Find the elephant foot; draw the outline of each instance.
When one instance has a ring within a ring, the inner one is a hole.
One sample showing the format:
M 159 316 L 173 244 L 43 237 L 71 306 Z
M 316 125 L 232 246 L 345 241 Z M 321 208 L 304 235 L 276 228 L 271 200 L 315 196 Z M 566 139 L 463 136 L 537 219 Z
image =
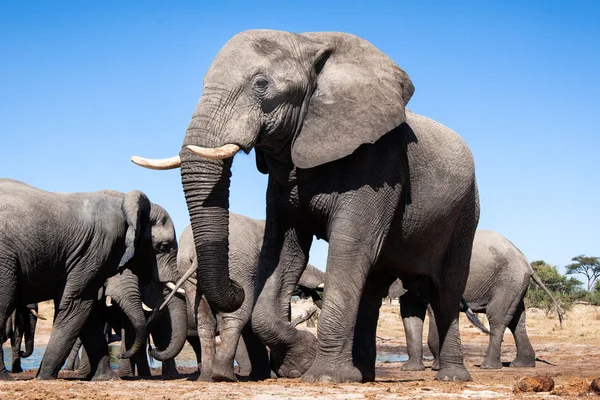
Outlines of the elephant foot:
M 293 347 L 281 349 L 273 349 L 271 352 L 271 360 L 273 369 L 279 377 L 294 378 L 298 378 L 304 374 L 311 366 L 315 358 L 317 346 L 317 340 L 313 334 L 307 331 L 297 331 L 298 338 L 294 343 Z
M 271 369 L 269 367 L 265 368 L 256 368 L 252 369 L 248 375 L 248 380 L 251 381 L 260 381 L 272 378 L 272 373 Z
M 439 371 L 440 367 L 439 366 L 439 360 L 436 358 L 435 358 L 432 364 L 431 369 L 434 371 Z
M 12 373 L 22 373 L 23 371 L 22 367 L 20 362 L 13 364 L 12 369 L 11 368 Z
M 535 361 L 535 357 L 521 357 L 517 356 L 510 364 L 509 367 L 518 368 L 533 368 L 536 366 Z
M 1 371 L 0 369 L 0 380 L 7 381 L 11 381 L 15 379 L 10 375 L 6 369 L 2 369 Z
M 502 367 L 502 363 L 499 359 L 495 360 L 490 360 L 486 358 L 482 363 L 480 366 L 481 369 L 501 369 Z
M 213 374 L 200 374 L 196 380 L 196 381 L 201 382 L 213 382 L 212 375 Z
M 120 377 L 114 371 L 110 370 L 108 371 L 97 372 L 91 379 L 91 381 L 105 381 L 116 380 L 120 380 Z
M 472 381 L 472 378 L 470 374 L 464 366 L 465 365 L 451 365 L 453 366 L 441 367 L 435 377 L 436 380 L 442 381 L 459 382 L 463 382 Z
M 422 361 L 423 360 L 419 360 L 409 359 L 409 360 L 402 364 L 401 369 L 403 371 L 421 371 L 425 370 L 425 367 Z
M 302 381 L 311 383 L 316 382 L 330 382 L 337 383 L 358 382 L 362 382 L 363 378 L 361 372 L 351 363 L 344 363 L 340 364 L 325 362 L 319 362 L 315 361 L 306 373 L 302 377 Z

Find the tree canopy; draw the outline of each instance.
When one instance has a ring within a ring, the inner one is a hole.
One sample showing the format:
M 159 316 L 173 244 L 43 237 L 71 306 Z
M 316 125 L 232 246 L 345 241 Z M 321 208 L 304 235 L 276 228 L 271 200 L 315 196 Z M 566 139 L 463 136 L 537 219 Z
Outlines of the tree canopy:
M 566 266 L 567 271 L 565 272 L 568 274 L 576 274 L 574 273 L 585 275 L 587 279 L 587 291 L 591 291 L 596 281 L 600 275 L 600 257 L 589 257 L 584 255 L 580 255 L 572 258 L 573 263 Z

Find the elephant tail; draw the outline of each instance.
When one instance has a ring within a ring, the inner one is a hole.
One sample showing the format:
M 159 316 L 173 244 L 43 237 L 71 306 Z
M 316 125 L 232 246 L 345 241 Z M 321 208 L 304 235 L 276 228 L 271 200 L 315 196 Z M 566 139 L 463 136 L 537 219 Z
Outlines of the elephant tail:
M 490 331 L 485 327 L 481 321 L 477 316 L 471 309 L 465 299 L 461 297 L 461 307 L 460 311 L 464 312 L 470 322 L 481 331 L 486 334 L 490 335 Z
M 559 304 L 552 294 L 551 292 L 542 281 L 539 277 L 536 272 L 533 272 L 531 276 L 535 283 L 549 296 L 553 303 L 557 312 L 561 328 L 562 328 L 563 320 L 563 316 L 562 311 Z

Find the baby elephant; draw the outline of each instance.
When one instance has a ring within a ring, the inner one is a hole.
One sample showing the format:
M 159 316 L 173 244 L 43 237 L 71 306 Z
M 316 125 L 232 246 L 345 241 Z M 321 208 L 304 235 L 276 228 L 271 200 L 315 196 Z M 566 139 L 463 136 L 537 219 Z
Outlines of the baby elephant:
M 485 230 L 478 230 L 475 236 L 470 266 L 470 272 L 463 297 L 474 312 L 485 312 L 490 324 L 490 339 L 485 358 L 480 368 L 498 369 L 503 366 L 500 358 L 502 338 L 506 327 L 510 329 L 515 339 L 517 354 L 515 359 L 510 363 L 510 367 L 535 367 L 535 354 L 526 332 L 524 298 L 531 278 L 551 297 L 558 312 L 559 320 L 562 325 L 562 314 L 558 304 L 547 288 L 535 273 L 522 252 L 508 240 L 496 232 Z M 420 307 L 402 306 L 407 302 L 403 302 L 401 298 L 401 314 L 405 328 L 409 360 L 403 366 L 403 370 L 421 370 L 425 368 L 422 361 L 422 332 L 426 306 L 421 302 Z M 436 370 L 438 363 L 438 340 L 435 319 L 430 315 L 428 345 L 435 358 L 432 369 Z M 404 295 L 413 295 L 409 291 Z

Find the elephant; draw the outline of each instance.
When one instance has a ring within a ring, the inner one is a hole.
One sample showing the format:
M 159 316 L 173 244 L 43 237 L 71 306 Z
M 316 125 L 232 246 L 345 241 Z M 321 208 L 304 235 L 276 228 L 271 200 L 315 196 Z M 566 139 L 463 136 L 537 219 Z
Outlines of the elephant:
M 490 338 L 485 358 L 480 367 L 486 369 L 498 369 L 502 367 L 501 357 L 501 345 L 504 333 L 507 327 L 512 331 L 517 350 L 516 358 L 510 363 L 510 367 L 535 367 L 535 352 L 527 336 L 524 298 L 532 278 L 550 297 L 556 307 L 561 325 L 563 320 L 562 312 L 556 300 L 534 271 L 524 255 L 516 246 L 503 236 L 496 232 L 487 230 L 477 230 L 474 239 L 469 275 L 463 297 L 474 312 L 485 313 L 489 321 Z M 422 361 L 422 334 L 426 303 L 411 301 L 408 307 L 404 305 L 404 297 L 412 294 L 408 293 L 401 298 L 401 313 L 406 334 L 409 360 L 401 367 L 405 370 L 425 370 Z M 434 357 L 433 369 L 438 369 L 438 339 L 435 318 L 430 318 L 428 345 Z
M 247 364 L 239 358 L 247 359 L 251 365 L 249 379 L 254 380 L 270 378 L 271 372 L 267 351 L 264 345 L 257 339 L 248 323 L 253 310 L 254 289 L 265 226 L 265 222 L 230 212 L 229 221 L 229 259 L 230 273 L 233 279 L 240 284 L 246 294 L 245 301 L 239 309 L 233 312 L 218 312 L 209 305 L 197 289 L 201 281 L 210 278 L 203 275 L 193 275 L 197 270 L 197 257 L 191 225 L 185 228 L 181 235 L 177 263 L 180 276 L 189 276 L 183 285 L 188 305 L 188 320 L 197 321 L 197 330 L 200 341 L 202 358 L 199 380 L 208 381 L 236 381 L 233 362 L 235 357 L 240 365 L 241 374 L 243 374 Z M 304 293 L 308 296 L 318 296 L 312 292 L 324 283 L 324 274 L 312 266 L 308 266 L 299 283 L 298 293 Z M 217 350 L 215 344 L 215 337 L 218 325 L 221 343 Z M 194 312 L 194 305 L 197 297 L 201 297 L 196 312 Z M 242 348 L 246 347 L 247 357 Z M 244 347 L 239 349 L 238 342 Z
M 0 331 L 4 330 L 6 318 L 16 308 L 32 303 L 53 299 L 55 307 L 53 329 L 36 377 L 42 380 L 56 378 L 76 340 L 80 336 L 90 360 L 91 374 L 94 380 L 112 379 L 116 376 L 109 366 L 107 345 L 102 336 L 103 320 L 97 301 L 104 282 L 110 277 L 128 270 L 141 281 L 160 280 L 161 265 L 176 262 L 177 245 L 174 226 L 167 212 L 161 207 L 150 202 L 145 194 L 136 190 L 123 194 L 111 191 L 80 193 L 58 193 L 45 191 L 12 179 L 0 179 L 0 268 L 3 278 L 0 283 Z M 126 309 L 139 315 L 131 320 L 135 323 L 136 341 L 121 357 L 128 358 L 144 345 L 146 335 L 145 322 L 138 292 Z M 0 359 L 0 379 L 11 379 Z
M 266 227 L 260 258 L 252 326 L 259 338 L 271 349 L 271 360 L 279 377 L 302 377 L 303 381 L 361 382 L 375 380 L 376 328 L 381 300 L 396 277 L 411 283 L 411 290 L 430 298 L 440 335 L 440 368 L 435 379 L 454 381 L 472 380 L 463 360 L 458 325 L 460 298 L 467 280 L 472 243 L 479 217 L 479 204 L 473 157 L 466 143 L 453 130 L 405 108 L 415 89 L 409 77 L 390 58 L 366 40 L 347 33 L 331 32 L 294 33 L 270 30 L 248 30 L 234 35 L 220 50 L 205 74 L 202 94 L 188 126 L 179 154 L 162 160 L 132 156 L 133 163 L 152 169 L 179 168 L 197 252 L 198 275 L 207 277 L 198 283 L 208 302 L 218 311 L 231 312 L 239 308 L 252 293 L 246 293 L 240 284 L 230 278 L 228 258 L 229 228 L 229 187 L 234 154 L 255 150 L 257 169 L 268 176 L 266 200 Z M 287 303 L 307 263 L 309 250 L 314 236 L 329 243 L 323 306 L 316 336 L 290 325 Z
M 10 339 L 10 343 L 12 352 L 12 364 L 11 373 L 17 373 L 23 372 L 21 365 L 21 358 L 26 358 L 32 355 L 34 350 L 34 346 L 35 332 L 38 319 L 46 320 L 46 318 L 38 314 L 38 307 L 37 303 L 32 303 L 15 309 L 6 321 L 5 326 L 4 335 L 0 335 L 0 359 L 3 359 L 4 355 L 1 343 Z M 23 338 L 25 339 L 25 351 L 21 351 L 21 347 Z

